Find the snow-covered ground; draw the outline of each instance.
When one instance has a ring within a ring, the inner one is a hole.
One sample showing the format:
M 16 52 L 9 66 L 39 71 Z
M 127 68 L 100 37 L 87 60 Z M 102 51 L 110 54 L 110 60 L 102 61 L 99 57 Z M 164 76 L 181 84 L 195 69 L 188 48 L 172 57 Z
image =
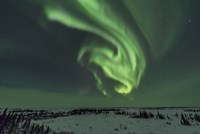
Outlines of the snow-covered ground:
M 100 113 L 96 112 L 101 109 L 96 109 L 97 111 L 93 111 L 89 109 L 83 110 L 85 109 L 79 109 L 74 112 L 71 110 L 66 110 L 67 116 L 58 117 L 49 119 L 36 120 L 32 120 L 32 123 L 41 124 L 45 126 L 49 126 L 53 130 L 57 132 L 66 132 L 76 134 L 200 134 L 200 119 L 199 121 L 200 113 L 200 108 L 147 108 L 143 109 L 139 108 L 116 108 L 116 111 L 112 109 L 112 110 L 107 109 L 105 113 Z M 52 110 L 55 112 L 60 110 Z

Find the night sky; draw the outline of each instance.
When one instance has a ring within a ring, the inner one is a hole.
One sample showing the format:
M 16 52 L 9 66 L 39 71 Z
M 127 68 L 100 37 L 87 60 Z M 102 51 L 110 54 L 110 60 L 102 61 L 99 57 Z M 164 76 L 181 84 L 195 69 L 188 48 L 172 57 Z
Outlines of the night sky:
M 154 0 L 147 1 L 145 0 L 126 0 L 117 2 L 110 0 L 88 4 L 89 0 L 83 0 L 85 3 L 70 0 L 50 1 L 47 0 L 43 3 L 37 3 L 26 0 L 0 0 L 0 107 L 40 108 L 67 107 L 86 107 L 90 106 L 99 107 L 118 107 L 135 106 L 139 107 L 146 106 L 160 106 L 164 107 L 173 106 L 199 106 L 200 98 L 200 10 L 200 0 L 170 0 L 166 1 Z M 111 57 L 122 53 L 122 60 L 112 62 Z M 109 13 L 107 14 L 95 12 L 97 7 L 103 8 Z M 113 40 L 120 42 L 117 46 Z M 56 10 L 63 11 L 58 13 L 54 14 Z M 73 17 L 65 17 L 68 13 Z M 64 17 L 61 15 L 64 11 Z M 130 41 L 134 43 L 126 43 Z M 97 76 L 94 76 L 94 71 Z M 91 44 L 88 46 L 84 44 Z M 125 47 L 129 49 L 122 49 Z

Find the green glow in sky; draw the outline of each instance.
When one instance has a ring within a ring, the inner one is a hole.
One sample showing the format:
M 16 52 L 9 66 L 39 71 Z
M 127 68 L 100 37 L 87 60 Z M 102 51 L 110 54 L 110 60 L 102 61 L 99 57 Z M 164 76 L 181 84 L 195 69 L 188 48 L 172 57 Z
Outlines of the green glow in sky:
M 0 5 L 0 107 L 31 108 L 80 107 L 150 107 L 159 106 L 164 107 L 199 106 L 200 96 L 200 64 L 199 60 L 200 56 L 199 49 L 200 51 L 200 13 L 200 0 L 92 0 L 37 0 L 22 0 L 18 1 L 8 0 L 3 0 Z
M 91 1 L 89 2 L 84 0 L 82 1 L 70 1 L 66 2 L 62 1 L 66 6 L 64 9 L 55 3 L 51 6 L 47 6 L 46 11 L 50 19 L 60 21 L 68 26 L 91 32 L 92 33 L 100 37 L 100 39 L 95 37 L 86 42 L 80 50 L 78 57 L 78 62 L 82 63 L 86 67 L 93 73 L 95 78 L 97 81 L 99 89 L 106 95 L 107 95 L 109 91 L 108 86 L 114 89 L 117 93 L 124 94 L 128 94 L 139 85 L 140 79 L 144 71 L 145 67 L 145 60 L 140 47 L 138 41 L 135 37 L 135 33 L 130 30 L 126 25 L 125 21 L 117 17 L 117 14 L 108 5 L 106 1 Z M 77 5 L 71 10 L 66 7 L 70 5 L 70 4 Z M 79 16 L 76 15 L 72 10 L 76 10 Z M 86 17 L 83 19 L 78 17 Z M 106 85 L 107 81 L 111 81 Z M 113 18 L 108 17 L 113 15 Z M 112 86 L 109 85 L 112 83 Z
M 177 25 L 182 18 L 179 14 L 171 23 L 164 24 L 162 17 L 171 19 L 174 15 L 174 11 L 180 12 L 179 6 L 171 0 L 158 5 L 159 1 L 158 0 L 154 0 L 146 2 L 146 0 L 125 0 L 121 1 L 103 0 L 63 0 L 57 1 L 53 0 L 47 3 L 46 8 L 46 13 L 49 19 L 58 21 L 70 27 L 89 32 L 95 35 L 89 38 L 83 45 L 78 55 L 78 62 L 80 63 L 93 73 L 94 77 L 97 81 L 98 87 L 103 93 L 104 95 L 108 95 L 113 90 L 120 94 L 126 95 L 138 87 L 146 66 L 146 61 L 143 47 L 145 43 L 140 41 L 142 37 L 145 40 L 149 46 L 153 56 L 157 58 L 161 57 L 170 46 L 173 45 L 174 38 L 180 31 L 182 25 Z M 169 13 L 154 15 L 167 4 L 171 5 Z M 162 33 L 162 30 L 171 30 L 170 32 L 166 31 Z M 165 28 L 160 28 L 165 24 Z M 172 29 L 176 26 L 176 31 Z M 117 8 L 119 5 L 121 9 Z M 115 5 L 113 5 L 113 1 Z

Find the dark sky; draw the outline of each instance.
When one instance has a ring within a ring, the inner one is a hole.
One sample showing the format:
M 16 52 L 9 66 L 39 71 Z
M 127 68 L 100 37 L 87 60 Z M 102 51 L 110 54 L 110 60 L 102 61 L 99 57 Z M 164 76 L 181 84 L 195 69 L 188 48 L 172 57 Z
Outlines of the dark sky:
M 161 59 L 155 60 L 149 58 L 147 67 L 140 84 L 139 88 L 132 93 L 128 97 L 120 96 L 105 97 L 96 87 L 96 82 L 91 73 L 77 63 L 77 55 L 82 43 L 86 37 L 90 36 L 89 33 L 67 27 L 57 22 L 48 20 L 44 14 L 43 7 L 28 2 L 24 0 L 19 1 L 15 0 L 2 0 L 0 3 L 0 107 L 39 107 L 90 106 L 199 106 L 200 98 L 200 51 L 200 3 L 198 0 L 188 1 L 189 9 L 185 18 L 186 25 L 183 33 L 178 39 L 175 46 L 170 49 Z M 130 101 L 130 96 L 133 96 L 134 100 Z

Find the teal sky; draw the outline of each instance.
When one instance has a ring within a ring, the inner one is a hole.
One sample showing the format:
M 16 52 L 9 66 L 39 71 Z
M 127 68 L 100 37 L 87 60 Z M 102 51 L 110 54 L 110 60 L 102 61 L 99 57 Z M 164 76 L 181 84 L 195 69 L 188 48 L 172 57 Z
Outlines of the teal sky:
M 41 108 L 84 107 L 90 106 L 99 107 L 107 107 L 160 106 L 164 107 L 173 106 L 199 106 L 200 98 L 200 61 L 200 37 L 200 19 L 199 10 L 200 2 L 197 0 L 170 0 L 161 2 L 160 0 L 126 0 L 115 2 L 112 0 L 93 1 L 88 4 L 89 0 L 78 1 L 66 0 L 57 1 L 53 0 L 42 3 L 36 3 L 29 1 L 3 0 L 0 5 L 0 107 Z

